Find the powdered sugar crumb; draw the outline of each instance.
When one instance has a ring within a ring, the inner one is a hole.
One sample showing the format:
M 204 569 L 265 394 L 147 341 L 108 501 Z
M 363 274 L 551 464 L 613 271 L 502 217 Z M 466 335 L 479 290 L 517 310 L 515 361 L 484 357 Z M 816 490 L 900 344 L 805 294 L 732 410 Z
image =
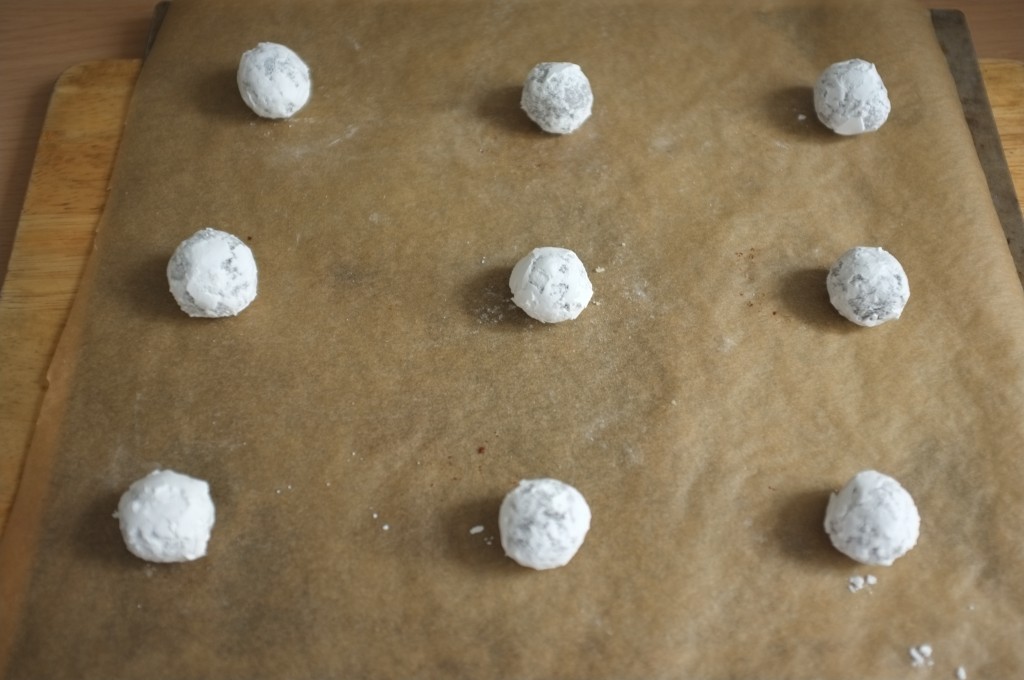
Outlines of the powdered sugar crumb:
M 967 671 L 963 666 L 959 666 L 956 670 L 955 675 L 958 680 L 967 680 Z
M 469 533 L 472 535 L 476 535 L 483 532 L 486 528 L 482 525 L 477 525 L 470 528 Z
M 850 592 L 857 592 L 868 586 L 873 586 L 877 584 L 877 578 L 873 575 L 869 574 L 865 576 L 856 575 L 848 579 L 848 588 Z
M 911 658 L 912 667 L 922 667 L 935 665 L 932 658 L 933 650 L 930 644 L 925 643 L 920 645 L 910 647 L 908 651 Z

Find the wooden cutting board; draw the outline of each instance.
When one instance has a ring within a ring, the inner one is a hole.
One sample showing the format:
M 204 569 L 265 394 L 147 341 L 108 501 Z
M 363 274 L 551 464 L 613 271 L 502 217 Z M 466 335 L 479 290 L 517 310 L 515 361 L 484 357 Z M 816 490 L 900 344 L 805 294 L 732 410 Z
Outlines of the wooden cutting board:
M 141 60 L 113 60 L 81 64 L 66 71 L 54 87 L 0 300 L 0 344 L 4 349 L 4 358 L 0 365 L 0 534 L 5 525 L 46 386 L 49 362 L 63 327 L 93 241 L 93 235 L 103 209 L 115 157 L 134 84 L 141 67 Z M 1004 60 L 980 60 L 981 71 L 1018 197 L 1024 190 L 1024 63 Z

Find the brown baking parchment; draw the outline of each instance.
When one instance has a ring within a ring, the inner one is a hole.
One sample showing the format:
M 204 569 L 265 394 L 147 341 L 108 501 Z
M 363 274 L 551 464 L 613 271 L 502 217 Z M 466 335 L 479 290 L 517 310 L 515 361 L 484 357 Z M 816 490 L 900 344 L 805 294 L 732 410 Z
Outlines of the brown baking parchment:
M 95 255 L 52 373 L 53 386 L 2 552 L 6 678 L 889 678 L 966 668 L 972 678 L 1006 678 L 1024 675 L 1024 513 L 1021 444 L 1024 439 L 1024 298 L 926 10 L 895 2 L 536 1 L 175 1 L 137 87 Z M 210 480 L 218 517 L 207 558 L 185 565 L 149 565 L 125 551 L 112 513 L 127 484 L 160 466 Z M 866 467 L 892 474 L 911 491 L 923 515 L 920 545 L 889 568 L 858 565 L 833 550 L 821 527 L 828 494 Z M 495 524 L 500 500 L 522 477 L 562 478 L 585 493 L 595 516 L 586 543 L 566 568 L 535 573 L 504 558 Z M 251 244 L 260 268 L 260 297 L 236 319 L 188 319 L 166 291 L 165 263 L 178 242 L 205 225 L 233 232 Z M 827 266 L 853 245 L 881 245 L 898 256 L 908 273 L 913 295 L 901 320 L 871 330 L 854 326 L 832 311 L 823 287 Z M 539 244 L 570 247 L 587 263 L 595 299 L 578 320 L 552 327 L 531 321 L 510 304 L 506 281 L 514 261 Z M 825 65 L 856 56 L 876 62 L 894 103 L 891 118 L 877 133 L 841 139 L 815 121 L 810 88 Z M 264 39 L 291 45 L 310 65 L 315 85 L 311 103 L 289 122 L 260 121 L 243 106 L 233 81 L 239 54 Z M 534 62 L 579 62 L 596 91 L 595 114 L 577 133 L 561 138 L 540 133 L 517 108 L 521 82 Z M 908 647 L 928 643 L 935 649 L 931 671 L 912 668 Z M 869 573 L 878 584 L 851 594 L 847 579 Z

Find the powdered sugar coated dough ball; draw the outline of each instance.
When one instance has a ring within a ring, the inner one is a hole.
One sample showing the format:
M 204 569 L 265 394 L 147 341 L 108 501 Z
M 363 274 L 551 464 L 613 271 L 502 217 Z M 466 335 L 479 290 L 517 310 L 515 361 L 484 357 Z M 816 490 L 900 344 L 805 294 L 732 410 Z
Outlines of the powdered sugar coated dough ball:
M 910 295 L 908 279 L 903 267 L 893 255 L 881 248 L 859 246 L 846 251 L 834 264 L 827 275 L 826 284 L 831 303 L 841 315 L 858 325 L 872 327 L 900 317 Z
M 825 528 L 834 546 L 841 552 L 853 559 L 864 564 L 888 566 L 915 546 L 919 536 L 920 520 L 917 508 L 910 494 L 893 478 L 872 470 L 866 470 L 855 475 L 838 494 L 831 495 L 826 511 Z
M 513 269 L 509 281 L 514 303 L 533 318 L 546 323 L 554 323 L 575 319 L 589 303 L 593 294 L 593 289 L 584 265 L 573 251 L 558 247 L 541 247 L 535 249 L 517 263 Z
M 243 100 L 259 116 L 272 119 L 281 119 L 290 117 L 301 109 L 310 98 L 311 84 L 309 68 L 297 54 L 286 46 L 270 42 L 262 42 L 242 55 L 237 74 L 237 84 Z
M 116 514 L 124 541 L 129 551 L 143 560 L 161 563 L 191 561 L 204 556 L 215 519 L 215 511 L 207 482 L 169 470 L 157 470 L 133 483 L 121 497 Z
M 854 135 L 877 130 L 887 120 L 891 107 L 887 91 L 874 64 L 860 59 L 853 59 L 833 64 L 822 73 L 814 89 L 814 105 L 819 121 L 840 135 Z
M 183 311 L 190 316 L 211 318 L 233 316 L 245 309 L 255 298 L 257 293 L 257 268 L 252 252 L 241 240 L 231 234 L 211 228 L 205 228 L 185 240 L 177 247 L 168 264 L 167 274 L 171 292 Z
M 536 65 L 528 75 L 522 92 L 521 106 L 530 118 L 546 132 L 557 134 L 568 134 L 579 128 L 592 114 L 593 96 L 589 80 L 578 65 L 565 62 L 545 62 Z
M 522 566 L 543 570 L 564 566 L 572 559 L 581 546 L 590 527 L 591 511 L 582 494 L 573 487 L 555 479 L 543 478 L 523 481 L 504 498 L 499 511 L 499 527 L 502 545 L 507 555 Z

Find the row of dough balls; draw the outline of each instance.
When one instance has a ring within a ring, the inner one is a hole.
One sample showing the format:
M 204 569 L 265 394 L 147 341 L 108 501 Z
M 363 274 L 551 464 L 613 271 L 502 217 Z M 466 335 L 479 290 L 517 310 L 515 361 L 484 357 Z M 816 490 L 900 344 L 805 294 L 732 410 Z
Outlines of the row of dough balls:
M 127 550 L 143 560 L 162 563 L 192 561 L 205 555 L 216 515 L 207 482 L 170 470 L 157 470 L 133 483 L 120 499 L 116 516 Z M 831 494 L 823 524 L 836 550 L 863 564 L 888 566 L 915 546 L 919 536 L 920 518 L 912 497 L 895 479 L 870 469 L 858 473 L 837 493 Z M 577 554 L 591 526 L 591 510 L 583 495 L 575 488 L 554 478 L 524 479 L 503 498 L 498 519 L 501 542 L 506 555 L 524 567 L 543 570 L 564 566 Z
M 854 135 L 876 130 L 886 121 L 891 109 L 887 91 L 875 65 L 862 59 L 851 59 L 830 65 L 820 76 L 814 88 L 814 107 L 820 121 L 840 135 Z M 259 116 L 271 119 L 289 118 L 305 106 L 311 95 L 310 68 L 294 51 L 282 44 L 262 42 L 241 56 L 237 74 L 237 84 L 243 101 Z M 521 106 L 531 120 L 549 134 L 568 134 L 574 132 L 591 116 L 594 98 L 589 80 L 579 65 L 567 62 L 542 62 L 533 67 L 526 78 L 521 97 Z
M 283 45 L 270 42 L 262 42 L 242 55 L 237 72 L 237 84 L 242 99 L 253 112 L 263 118 L 276 119 L 289 118 L 305 106 L 311 95 L 310 68 L 294 51 Z M 578 65 L 547 62 L 536 65 L 529 74 L 522 94 L 521 105 L 531 119 L 547 132 L 566 135 L 581 126 L 591 114 L 593 96 L 589 82 Z
M 170 290 L 181 309 L 190 316 L 214 318 L 237 315 L 255 299 L 257 292 L 257 266 L 251 249 L 233 234 L 206 227 L 179 244 L 168 263 L 167 274 Z M 843 254 L 829 270 L 826 285 L 832 305 L 846 318 L 861 326 L 875 326 L 900 316 L 909 298 L 909 284 L 905 271 L 893 255 L 878 247 L 855 247 Z M 540 247 L 531 251 L 514 266 L 509 281 L 513 301 L 529 316 L 544 323 L 556 323 L 575 319 L 588 305 L 594 292 L 584 264 L 572 250 L 558 247 Z

